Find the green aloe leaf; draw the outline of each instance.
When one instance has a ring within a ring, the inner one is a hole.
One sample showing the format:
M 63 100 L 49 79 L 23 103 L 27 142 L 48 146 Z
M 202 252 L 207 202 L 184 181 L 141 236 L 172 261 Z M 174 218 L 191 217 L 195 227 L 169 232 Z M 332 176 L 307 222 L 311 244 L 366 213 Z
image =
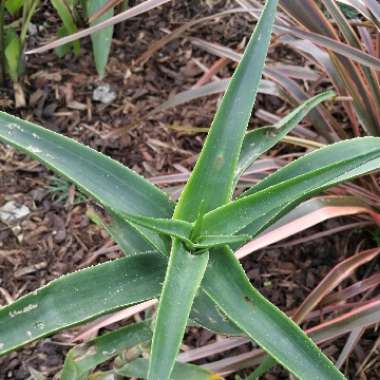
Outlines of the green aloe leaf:
M 112 43 L 113 29 L 112 25 L 91 34 L 92 45 L 96 68 L 99 76 L 102 79 L 105 73 L 105 67 L 107 63 Z M 109 0 L 92 0 L 86 2 L 87 8 L 87 16 L 89 17 Z M 113 7 L 100 17 L 94 22 L 90 24 L 91 26 L 95 25 L 112 17 L 114 14 Z
M 123 213 L 120 215 L 128 221 L 138 225 L 142 226 L 159 233 L 178 238 L 191 244 L 190 236 L 193 226 L 192 224 L 181 220 L 147 217 L 138 215 L 134 215 Z
M 172 374 L 169 380 L 222 380 L 222 377 L 208 370 L 196 365 L 184 363 L 176 362 L 174 366 Z M 129 363 L 122 367 L 114 370 L 118 375 L 128 377 L 135 377 L 145 379 L 147 379 L 148 365 L 148 360 L 139 358 Z
M 155 252 L 155 247 L 150 244 L 147 239 L 143 237 L 139 231 L 135 229 L 132 225 L 127 223 L 125 220 L 115 213 L 109 210 L 110 221 L 107 221 L 94 211 L 91 209 L 87 211 L 87 216 L 100 227 L 107 231 L 112 238 L 119 246 L 125 255 L 129 256 L 141 253 Z
M 150 252 L 152 255 L 156 253 L 154 246 L 148 243 L 148 239 L 140 231 L 135 234 L 132 226 L 116 214 L 111 212 L 111 221 L 108 223 L 104 222 L 99 215 L 91 211 L 89 217 L 100 226 L 105 228 L 127 256 L 135 254 L 139 252 Z M 214 332 L 227 335 L 242 335 L 241 330 L 231 323 L 225 315 L 219 310 L 211 299 L 204 292 L 200 292 L 197 296 L 194 302 L 191 314 L 190 313 L 191 323 L 199 325 Z M 168 250 L 167 255 L 170 254 Z
M 185 221 L 196 222 L 191 235 L 192 240 L 197 239 L 202 223 L 202 215 L 208 211 L 228 202 L 232 196 L 234 176 L 244 136 L 249 120 L 259 85 L 268 48 L 278 0 L 268 0 L 254 31 L 241 61 L 238 66 L 230 82 L 211 127 L 202 151 L 190 178 L 184 189 L 174 212 L 173 218 Z M 187 320 L 198 288 L 204 274 L 209 256 L 207 251 L 199 255 L 193 255 L 184 249 L 182 244 L 175 239 L 170 258 L 165 282 L 160 300 L 156 325 L 154 330 L 153 339 L 148 375 L 148 380 L 169 380 L 185 329 Z M 181 303 L 183 307 L 171 307 Z M 178 289 L 184 289 L 181 293 Z
M 275 17 L 278 0 L 268 0 L 265 6 L 243 56 L 230 82 L 217 113 L 213 121 L 201 153 L 190 178 L 182 193 L 174 214 L 176 218 L 190 221 L 194 221 L 201 215 L 229 201 L 232 195 L 235 172 L 241 148 L 259 86 L 270 40 L 272 27 Z
M 242 197 L 205 215 L 203 223 L 203 234 L 233 234 L 239 231 L 255 235 L 276 219 L 294 207 L 306 198 L 318 193 L 327 188 L 375 170 L 380 167 L 380 138 L 366 137 L 354 139 L 331 145 L 308 154 L 285 167 L 277 172 L 251 191 L 246 192 Z
M 119 354 L 122 351 L 143 343 L 149 342 L 152 336 L 152 332 L 148 322 L 144 322 L 132 324 L 107 334 L 103 335 L 83 344 L 75 346 L 67 353 L 62 373 L 60 379 L 63 380 L 87 380 L 90 371 L 100 364 Z
M 91 196 L 104 205 L 109 209 L 115 209 L 122 212 L 161 217 L 171 217 L 174 207 L 166 195 L 147 181 L 122 165 L 98 152 L 82 145 L 73 140 L 10 115 L 0 112 L 0 139 L 9 144 L 27 153 L 50 168 L 73 182 L 85 193 Z M 111 210 L 111 220 L 109 224 L 103 223 L 115 240 L 127 255 L 136 253 L 140 248 L 144 252 L 154 249 L 165 255 L 169 254 L 169 243 L 166 238 L 141 227 L 129 225 Z M 215 310 L 212 301 L 207 299 L 207 295 L 201 294 L 199 302 L 199 306 L 191 317 L 204 327 L 221 332 L 237 331 L 230 323 Z M 203 312 L 211 309 L 212 317 Z M 113 186 L 105 186 L 112 181 Z
M 175 359 L 180 347 L 192 305 L 205 272 L 208 260 L 208 252 L 198 255 L 194 255 L 187 251 L 182 242 L 177 239 L 173 239 L 173 243 L 166 274 L 160 298 L 153 337 L 151 352 L 151 356 L 148 373 L 148 379 L 153 380 L 160 380 L 169 379 L 175 362 Z
M 84 193 L 92 197 L 107 208 L 127 213 L 147 216 L 166 217 L 171 217 L 174 206 L 165 194 L 146 180 L 114 160 L 88 147 L 81 145 L 73 140 L 13 116 L 0 112 L 0 140 L 22 150 L 48 167 L 77 185 Z M 155 233 L 145 229 L 143 234 L 156 244 L 157 249 L 163 252 L 168 248 L 168 241 Z M 112 186 L 107 185 L 112 182 Z
M 197 240 L 197 242 L 193 244 L 195 249 L 209 248 L 233 244 L 237 243 L 241 243 L 245 242 L 252 237 L 249 235 L 201 235 Z
M 157 297 L 160 293 L 160 284 L 163 280 L 166 267 L 166 260 L 159 255 L 143 254 L 117 260 L 89 268 L 64 276 L 4 307 L 0 309 L 0 355 L 8 352 L 27 343 L 98 316 L 138 302 Z
M 225 247 L 219 249 L 214 253 L 210 255 L 210 260 L 207 271 L 202 284 L 204 289 L 226 315 L 243 331 L 286 368 L 302 380 L 315 380 L 319 379 L 342 380 L 344 377 L 295 323 L 267 300 L 251 285 L 242 267 L 232 251 Z
M 193 228 L 193 224 L 180 220 L 172 219 L 154 218 L 134 215 L 126 214 L 122 214 L 122 217 L 130 222 L 147 228 L 156 232 L 176 238 L 186 243 L 186 246 L 193 250 L 204 249 L 219 246 L 227 245 L 239 242 L 244 242 L 250 239 L 250 235 L 202 235 L 197 238 L 196 242 L 191 241 L 191 236 Z
M 204 291 L 202 286 L 195 299 L 190 316 L 192 324 L 196 324 L 213 332 L 223 335 L 240 336 L 245 335 L 236 325 L 231 322 L 225 314 L 211 299 Z
M 297 126 L 304 117 L 314 108 L 324 101 L 332 98 L 336 94 L 330 90 L 321 94 L 317 95 L 303 103 L 282 119 L 277 123 L 272 126 L 257 128 L 247 133 L 244 139 L 236 172 L 236 182 L 246 169 L 260 156 L 276 144 L 293 129 Z
M 171 217 L 173 206 L 165 194 L 146 180 L 121 164 L 102 154 L 71 139 L 13 116 L 0 112 L 0 139 L 9 144 L 27 153 L 44 164 L 57 173 L 62 175 L 79 186 L 83 192 L 91 196 L 107 207 L 123 212 L 140 215 L 162 217 Z
M 204 292 L 200 292 L 197 296 L 194 302 L 191 314 L 190 313 L 191 322 L 199 325 L 214 332 L 226 335 L 240 335 L 242 334 L 241 330 L 231 323 L 225 315 L 219 310 L 211 299 Z M 156 254 L 154 247 L 148 243 L 144 246 L 144 241 L 141 240 L 143 235 L 134 235 L 130 225 L 117 215 L 111 213 L 111 222 L 107 224 L 102 221 L 99 216 L 94 217 L 92 213 L 91 213 L 90 217 L 97 223 L 105 228 L 119 245 L 123 251 L 127 256 L 135 253 L 139 246 L 142 252 L 146 251 L 152 254 Z

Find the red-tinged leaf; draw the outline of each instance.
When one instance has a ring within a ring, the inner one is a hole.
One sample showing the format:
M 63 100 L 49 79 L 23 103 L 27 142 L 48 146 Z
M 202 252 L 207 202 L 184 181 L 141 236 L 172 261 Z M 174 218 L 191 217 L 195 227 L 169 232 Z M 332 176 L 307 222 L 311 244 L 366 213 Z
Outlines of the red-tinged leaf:
M 284 217 L 274 224 L 266 231 L 250 242 L 246 244 L 235 253 L 239 259 L 267 246 L 296 234 L 329 219 L 338 217 L 358 214 L 362 213 L 369 214 L 380 226 L 380 215 L 359 200 L 352 197 L 320 197 L 305 202 L 289 213 Z

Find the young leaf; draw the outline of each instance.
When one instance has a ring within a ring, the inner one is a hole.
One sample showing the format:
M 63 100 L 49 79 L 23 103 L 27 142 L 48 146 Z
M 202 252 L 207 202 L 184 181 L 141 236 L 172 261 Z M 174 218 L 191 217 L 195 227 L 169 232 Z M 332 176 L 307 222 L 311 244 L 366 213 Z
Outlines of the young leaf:
M 182 242 L 177 239 L 173 239 L 172 251 L 170 256 L 164 283 L 161 294 L 158 309 L 152 344 L 148 375 L 148 380 L 165 380 L 170 378 L 178 351 L 184 334 L 187 322 L 193 302 L 205 272 L 208 260 L 208 253 L 206 252 L 200 255 L 194 255 L 187 251 Z
M 9 13 L 10 13 L 13 15 L 18 11 L 21 9 L 25 0 L 6 0 L 5 2 L 5 6 Z
M 138 215 L 134 215 L 123 213 L 120 215 L 128 221 L 138 225 L 142 226 L 159 233 L 162 234 L 177 238 L 189 244 L 191 244 L 190 236 L 193 226 L 192 224 L 181 220 L 158 218 L 146 217 Z
M 195 249 L 199 249 L 210 248 L 227 245 L 238 243 L 242 243 L 250 239 L 252 237 L 249 235 L 200 235 L 196 243 L 193 244 Z
M 82 380 L 87 379 L 90 371 L 100 364 L 115 356 L 122 351 L 143 343 L 147 342 L 152 338 L 152 333 L 148 321 L 135 323 L 119 329 L 110 333 L 101 336 L 83 344 L 76 346 L 69 351 L 66 356 L 63 369 L 60 380 Z
M 62 277 L 35 291 L 0 309 L 0 355 L 4 354 L 29 342 L 104 314 L 138 302 L 157 297 L 160 293 L 160 284 L 163 280 L 166 267 L 166 260 L 159 255 L 145 254 L 121 259 L 82 270 Z
M 228 202 L 232 196 L 234 176 L 244 136 L 249 120 L 260 82 L 270 40 L 271 32 L 275 16 L 278 0 L 268 0 L 265 6 L 243 56 L 230 82 L 221 104 L 216 114 L 203 148 L 192 174 L 182 193 L 174 214 L 176 218 L 190 221 L 194 221 L 200 215 Z
M 17 82 L 18 78 L 19 70 L 19 66 L 21 51 L 21 43 L 19 38 L 17 34 L 12 30 L 7 33 L 6 38 L 6 45 L 4 53 L 6 60 L 6 65 L 7 71 L 13 82 Z
M 91 34 L 92 45 L 96 68 L 101 80 L 104 77 L 105 69 L 108 59 L 112 42 L 113 26 L 111 25 L 103 29 L 95 32 Z M 109 1 L 107 0 L 92 0 L 86 2 L 87 8 L 87 14 L 89 18 L 92 15 L 103 5 Z M 92 26 L 95 25 L 112 17 L 114 13 L 112 7 L 104 14 L 95 21 L 89 24 Z
M 76 32 L 77 30 L 71 11 L 68 5 L 65 1 L 57 0 L 51 0 L 51 2 L 53 6 L 56 10 L 63 23 L 64 27 L 68 34 L 72 34 Z M 79 54 L 80 52 L 80 43 L 79 41 L 75 41 L 73 42 L 72 42 L 75 54 Z
M 321 94 L 317 95 L 303 103 L 282 119 L 277 123 L 272 126 L 264 127 L 255 129 L 247 133 L 244 139 L 236 172 L 235 179 L 236 182 L 246 169 L 260 156 L 276 144 L 293 129 L 294 129 L 307 114 L 311 110 L 327 99 L 331 99 L 335 94 L 331 91 L 328 91 Z
M 176 362 L 174 366 L 172 376 L 171 374 L 170 380 L 223 380 L 219 375 L 201 367 L 192 364 Z M 124 376 L 129 378 L 131 377 L 135 377 L 143 379 L 147 379 L 148 365 L 148 360 L 146 359 L 139 358 L 114 371 L 119 375 Z
M 231 250 L 225 247 L 210 255 L 210 262 L 202 284 L 204 289 L 227 316 L 254 341 L 286 368 L 302 380 L 326 379 L 333 380 L 342 380 L 344 377 L 295 323 L 268 301 L 256 290 L 252 287 L 243 269 Z
M 194 243 L 191 239 L 191 235 L 193 228 L 193 224 L 181 220 L 171 219 L 155 218 L 133 215 L 122 213 L 122 217 L 128 221 L 137 225 L 142 226 L 159 233 L 176 238 L 186 243 L 186 246 L 193 250 L 203 249 L 247 241 L 251 237 L 248 235 L 201 235 Z
M 203 234 L 233 234 L 239 231 L 255 235 L 276 219 L 308 197 L 339 183 L 373 171 L 380 167 L 380 138 L 367 137 L 355 139 L 331 145 L 308 154 L 285 167 L 262 183 L 268 187 L 251 194 L 249 190 L 246 195 L 205 215 L 203 223 Z M 257 188 L 261 188 L 260 183 Z

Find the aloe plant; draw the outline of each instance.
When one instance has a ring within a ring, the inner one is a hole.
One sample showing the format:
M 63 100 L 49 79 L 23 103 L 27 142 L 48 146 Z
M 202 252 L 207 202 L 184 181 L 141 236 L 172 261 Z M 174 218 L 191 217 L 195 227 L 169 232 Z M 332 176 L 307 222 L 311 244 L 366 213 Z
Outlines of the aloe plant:
M 334 98 L 333 92 L 323 93 L 301 105 L 277 125 L 245 134 L 259 85 L 270 39 L 278 0 L 268 0 L 241 60 L 232 78 L 214 119 L 200 156 L 176 205 L 163 192 L 129 169 L 101 154 L 70 139 L 5 113 L 0 113 L 0 140 L 28 154 L 78 186 L 81 191 L 102 205 L 110 217 L 110 222 L 103 221 L 100 216 L 92 213 L 92 218 L 106 229 L 122 249 L 126 257 L 66 275 L 0 309 L 0 354 L 4 354 L 35 340 L 110 312 L 157 297 L 159 302 L 156 318 L 141 325 L 132 325 L 96 339 L 88 344 L 70 351 L 61 375 L 62 379 L 85 379 L 91 370 L 101 362 L 115 356 L 124 349 L 151 341 L 149 363 L 140 359 L 114 371 L 118 375 L 138 373 L 150 380 L 165 380 L 190 372 L 206 378 L 219 378 L 206 372 L 176 363 L 176 358 L 187 325 L 199 325 L 216 332 L 228 335 L 245 335 L 264 349 L 270 356 L 300 379 L 344 379 L 343 375 L 295 323 L 260 294 L 251 284 L 233 250 L 265 229 L 306 198 L 327 188 L 380 168 L 380 138 L 371 137 L 349 140 L 317 150 L 289 164 L 234 199 L 234 189 L 240 175 L 258 156 L 266 151 L 297 125 L 305 114 L 323 101 Z

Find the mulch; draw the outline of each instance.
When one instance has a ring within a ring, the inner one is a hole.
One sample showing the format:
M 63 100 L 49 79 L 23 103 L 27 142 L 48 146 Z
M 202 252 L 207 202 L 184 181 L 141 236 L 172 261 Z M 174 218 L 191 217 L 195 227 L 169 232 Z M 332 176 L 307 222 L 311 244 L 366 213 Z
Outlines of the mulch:
M 52 52 L 27 58 L 23 86 L 28 105 L 20 109 L 14 108 L 12 92 L 9 88 L 0 90 L 0 108 L 76 139 L 118 160 L 146 177 L 168 174 L 191 168 L 202 145 L 204 134 L 189 134 L 174 131 L 170 126 L 177 125 L 203 128 L 209 126 L 218 101 L 215 96 L 198 100 L 151 118 L 146 118 L 146 114 L 167 99 L 170 95 L 191 87 L 202 75 L 198 62 L 210 67 L 216 59 L 193 46 L 185 37 L 168 44 L 143 65 L 135 65 L 134 61 L 156 40 L 185 22 L 233 6 L 229 1 L 201 1 L 175 2 L 129 21 L 115 39 L 106 75 L 103 81 L 98 79 L 90 52 L 89 40 L 83 40 L 81 54 L 59 58 Z M 17 225 L 0 224 L 0 305 L 4 305 L 62 275 L 84 266 L 120 257 L 121 253 L 116 247 L 111 249 L 110 238 L 87 218 L 86 210 L 90 202 L 82 199 L 79 193 L 69 184 L 64 191 L 57 189 L 55 176 L 30 158 L 6 146 L 0 145 L 0 205 L 12 200 L 29 208 L 32 212 Z M 257 288 L 274 303 L 286 311 L 295 308 L 339 260 L 352 253 L 359 242 L 365 247 L 372 245 L 370 234 L 364 230 L 334 235 L 308 243 L 287 248 L 268 248 L 254 254 L 243 262 L 249 276 Z M 0 379 L 28 379 L 30 366 L 52 379 L 62 366 L 65 354 L 71 346 L 72 330 L 30 345 L 0 359 Z M 240 14 L 197 28 L 192 35 L 237 48 L 248 35 L 252 27 L 252 20 Z M 58 20 L 49 6 L 43 6 L 33 19 L 33 23 L 44 26 L 39 34 L 30 38 L 29 47 L 35 47 L 53 36 Z M 358 345 L 348 363 L 347 373 L 354 374 L 377 338 L 375 330 L 369 330 Z M 105 105 L 91 100 L 94 88 L 103 82 L 108 83 L 117 96 L 113 104 Z M 216 337 L 208 332 L 193 328 L 186 334 L 185 345 L 196 347 L 213 341 Z M 282 103 L 270 96 L 259 95 L 257 106 L 273 113 L 283 113 L 285 108 Z M 335 359 L 346 339 L 342 338 L 327 345 L 327 353 Z M 380 359 L 373 363 L 362 379 L 378 379 Z M 334 220 L 310 230 L 309 234 L 339 225 L 339 220 Z M 276 370 L 265 379 L 284 379 L 289 377 L 282 370 Z M 229 64 L 218 74 L 222 77 L 231 74 L 235 65 Z M 241 353 L 249 349 L 248 345 L 225 353 L 229 355 Z M 270 54 L 275 59 L 280 50 L 277 46 Z M 260 120 L 254 118 L 253 125 L 260 125 Z M 219 355 L 209 359 L 215 360 L 224 357 Z M 359 271 L 357 277 L 366 273 Z

